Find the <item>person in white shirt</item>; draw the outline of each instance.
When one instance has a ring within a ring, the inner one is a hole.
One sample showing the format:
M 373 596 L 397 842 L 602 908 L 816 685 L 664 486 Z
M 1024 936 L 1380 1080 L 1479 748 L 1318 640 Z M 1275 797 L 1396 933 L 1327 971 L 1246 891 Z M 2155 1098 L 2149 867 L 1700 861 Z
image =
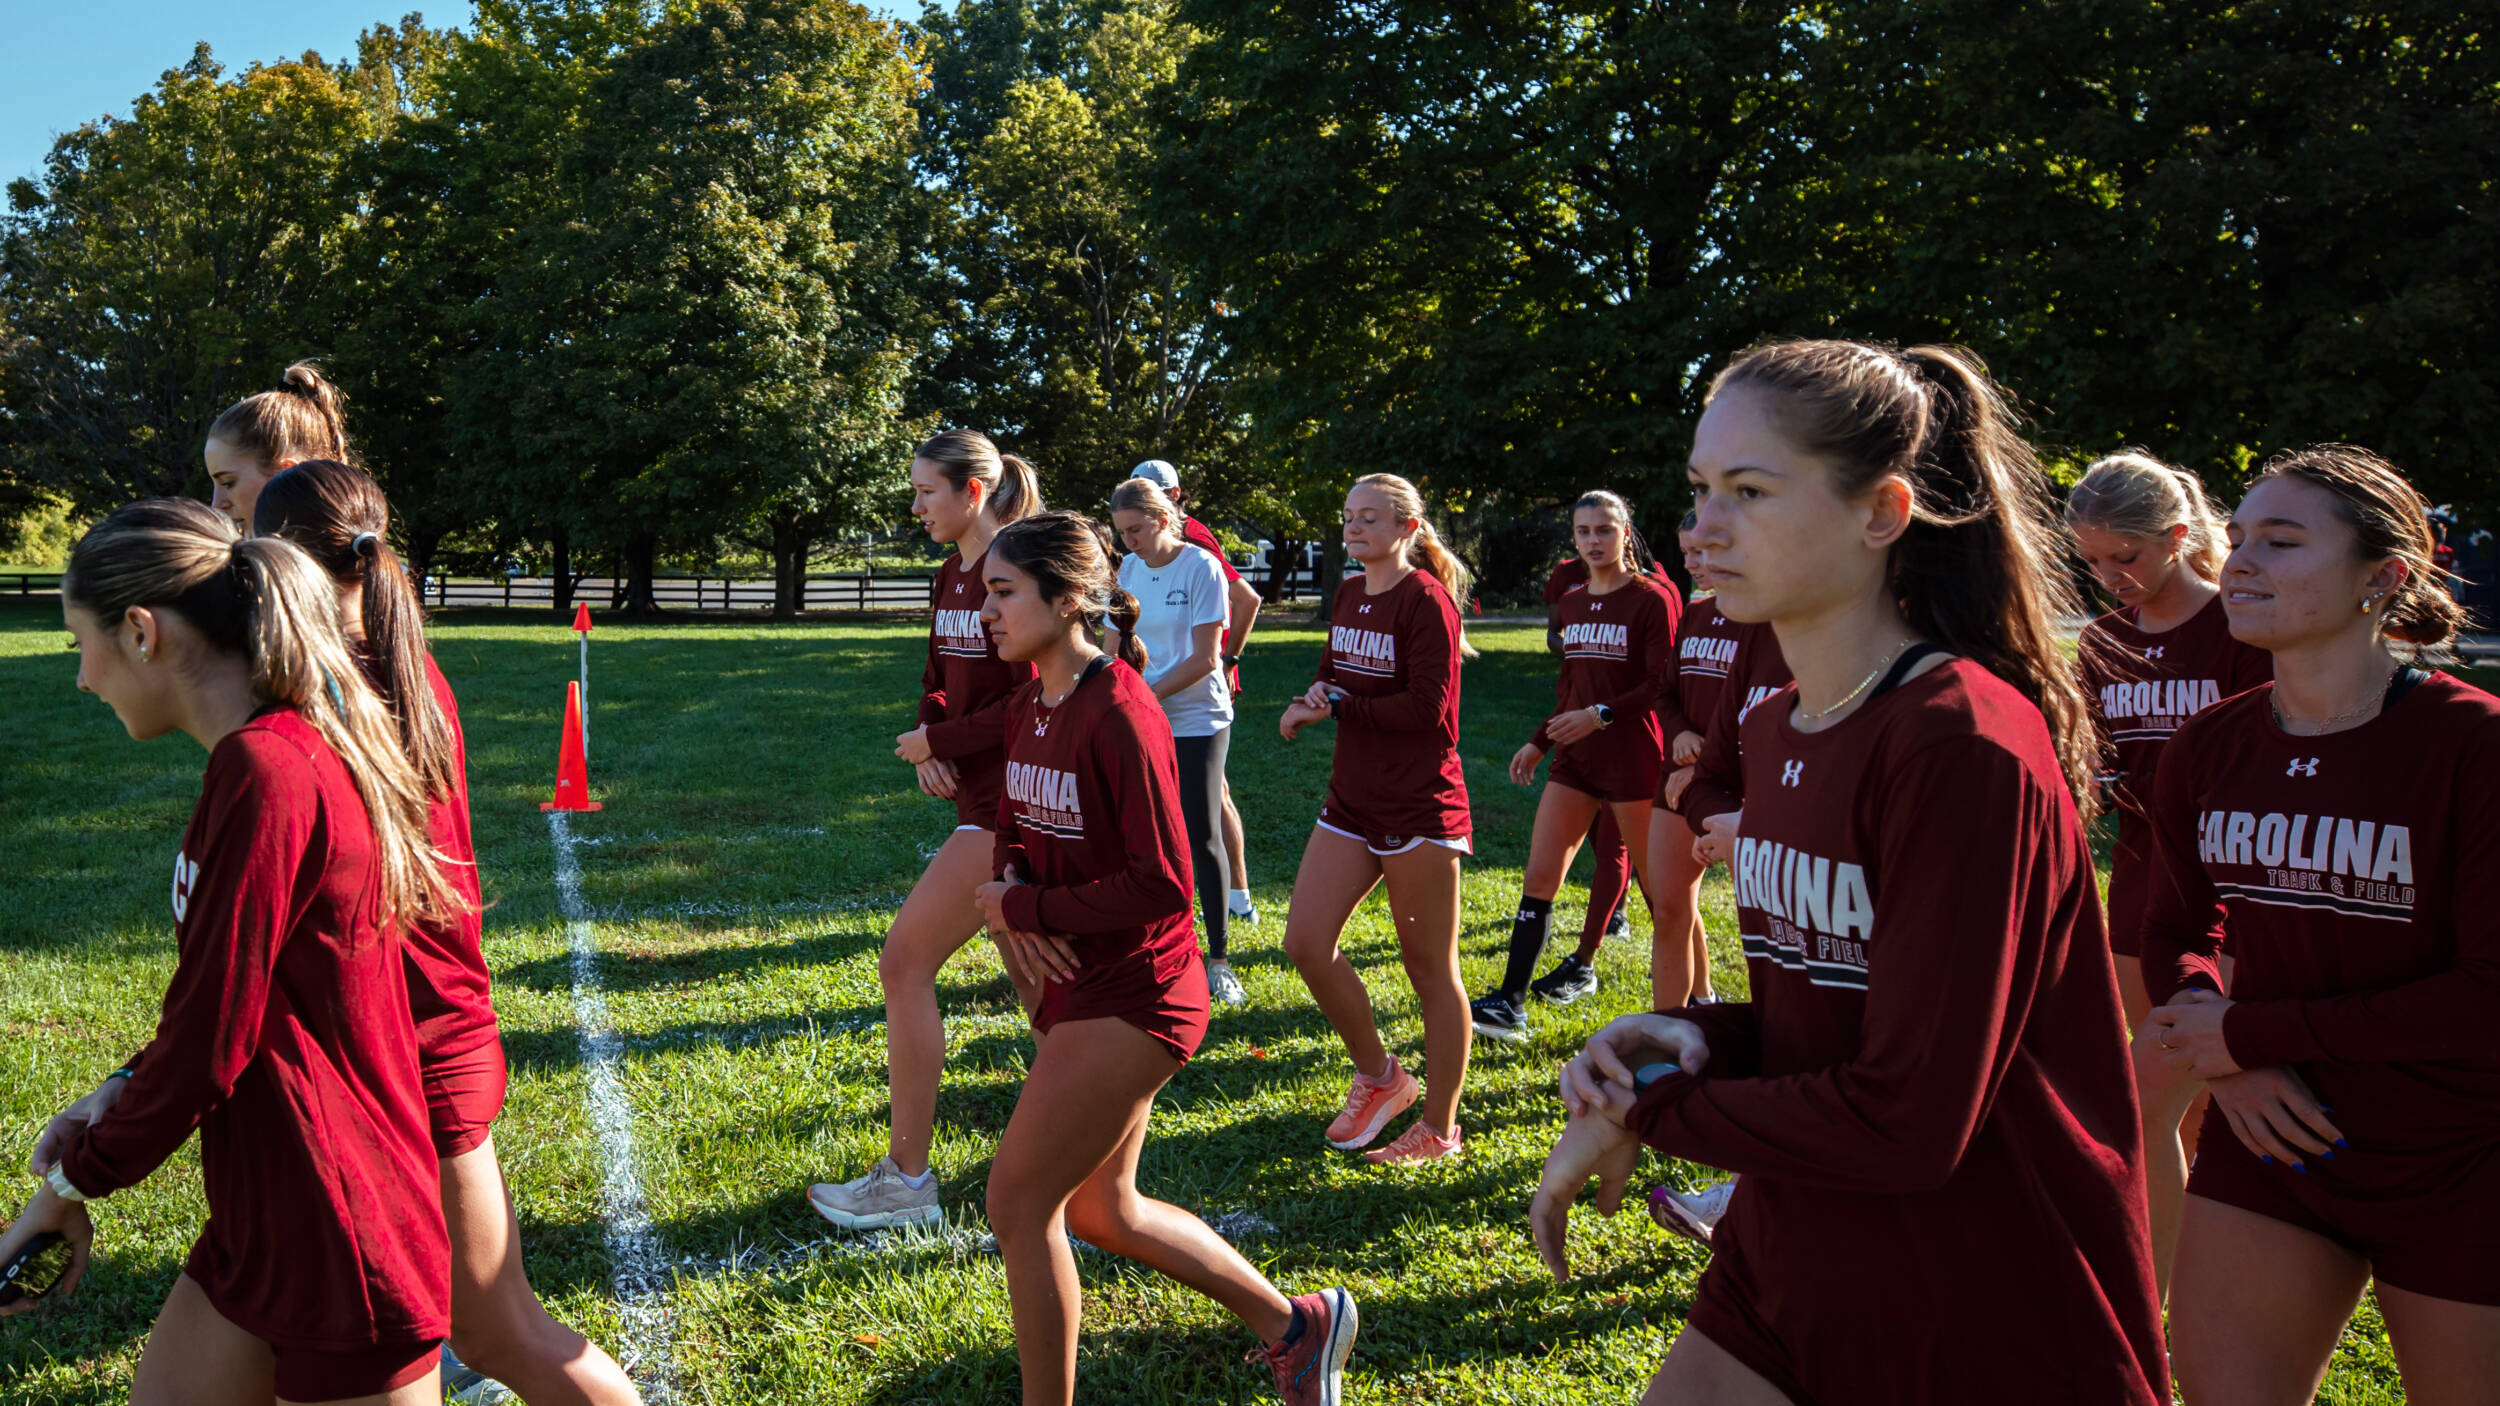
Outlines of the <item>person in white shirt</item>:
M 1143 675 L 1164 709 L 1174 737 L 1196 889 L 1203 915 L 1210 996 L 1223 1004 L 1241 1004 L 1246 994 L 1226 959 L 1229 873 L 1221 826 L 1225 763 L 1234 703 L 1221 668 L 1221 644 L 1230 606 L 1222 566 L 1211 554 L 1181 538 L 1179 509 L 1155 482 L 1137 477 L 1119 485 L 1111 499 L 1113 524 L 1127 550 L 1118 570 L 1119 584 L 1140 602 L 1136 633 L 1148 656 Z

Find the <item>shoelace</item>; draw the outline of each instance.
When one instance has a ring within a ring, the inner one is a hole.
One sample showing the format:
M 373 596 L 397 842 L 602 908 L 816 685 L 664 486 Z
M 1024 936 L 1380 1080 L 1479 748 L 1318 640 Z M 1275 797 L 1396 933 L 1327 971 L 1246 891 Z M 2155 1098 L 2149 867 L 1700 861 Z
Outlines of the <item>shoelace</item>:
M 1360 1111 L 1365 1100 L 1368 1089 L 1376 1089 L 1358 1080 L 1350 1084 L 1344 1103 L 1342 1111 L 1345 1115 L 1352 1115 Z

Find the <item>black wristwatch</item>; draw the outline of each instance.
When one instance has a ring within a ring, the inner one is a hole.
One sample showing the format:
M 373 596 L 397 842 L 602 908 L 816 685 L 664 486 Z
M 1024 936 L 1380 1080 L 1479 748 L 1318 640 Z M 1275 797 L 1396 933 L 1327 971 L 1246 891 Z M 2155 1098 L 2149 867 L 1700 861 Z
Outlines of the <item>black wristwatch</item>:
M 1613 720 L 1613 711 L 1609 705 L 1603 703 L 1591 704 L 1591 710 L 1596 717 L 1600 728 L 1609 727 Z
M 1237 654 L 1220 655 L 1221 664 L 1227 668 L 1237 668 L 1242 657 Z

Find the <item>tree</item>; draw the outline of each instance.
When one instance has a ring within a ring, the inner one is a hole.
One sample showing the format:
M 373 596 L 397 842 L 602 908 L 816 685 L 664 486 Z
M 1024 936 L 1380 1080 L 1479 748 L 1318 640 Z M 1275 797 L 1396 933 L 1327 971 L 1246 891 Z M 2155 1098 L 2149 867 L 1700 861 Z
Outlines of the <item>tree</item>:
M 0 293 L 15 331 L 7 368 L 16 472 L 90 510 L 197 485 L 197 454 L 210 420 L 234 400 L 272 385 L 282 366 L 329 341 L 317 315 L 356 215 L 355 155 L 375 130 L 375 116 L 352 84 L 353 71 L 325 66 L 317 58 L 248 68 L 230 79 L 203 45 L 135 104 L 131 116 L 88 123 L 58 139 L 40 177 L 10 183 L 8 216 L 0 221 Z

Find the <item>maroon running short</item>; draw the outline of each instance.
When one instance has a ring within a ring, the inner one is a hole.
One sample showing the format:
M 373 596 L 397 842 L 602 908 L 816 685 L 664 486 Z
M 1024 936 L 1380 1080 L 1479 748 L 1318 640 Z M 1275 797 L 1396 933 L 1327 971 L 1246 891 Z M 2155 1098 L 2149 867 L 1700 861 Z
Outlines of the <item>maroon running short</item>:
M 333 1351 L 273 1346 L 275 1361 L 275 1397 L 290 1402 L 318 1403 L 386 1394 L 421 1378 L 439 1363 L 442 1339 L 403 1342 Z

